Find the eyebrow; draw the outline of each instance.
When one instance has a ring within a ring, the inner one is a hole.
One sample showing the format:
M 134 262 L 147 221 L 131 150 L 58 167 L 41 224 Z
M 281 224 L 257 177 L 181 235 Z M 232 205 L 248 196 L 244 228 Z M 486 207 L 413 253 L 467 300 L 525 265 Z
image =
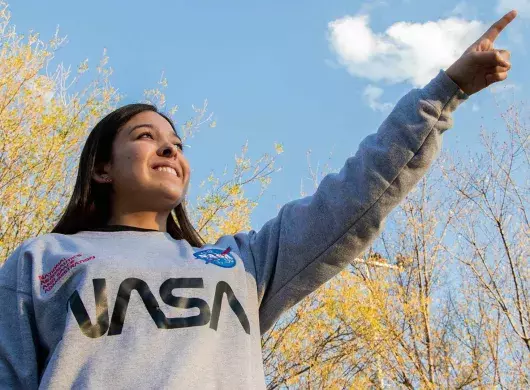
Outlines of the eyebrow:
M 153 125 L 148 123 L 143 123 L 145 124 L 139 124 L 132 127 L 128 130 L 128 133 L 129 135 L 134 131 L 139 128 L 145 127 L 158 131 L 158 129 L 157 127 Z M 176 132 L 175 131 L 172 133 L 181 143 L 182 141 L 182 139 L 178 136 Z

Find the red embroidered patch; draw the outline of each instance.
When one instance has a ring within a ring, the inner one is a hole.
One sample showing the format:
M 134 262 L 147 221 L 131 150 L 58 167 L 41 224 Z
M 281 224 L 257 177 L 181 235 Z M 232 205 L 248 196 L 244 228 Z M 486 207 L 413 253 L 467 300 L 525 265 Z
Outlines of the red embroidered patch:
M 41 286 L 44 292 L 50 291 L 56 284 L 59 281 L 72 269 L 81 264 L 89 261 L 95 259 L 95 256 L 91 256 L 81 259 L 84 256 L 81 254 L 77 254 L 69 258 L 62 258 L 52 269 L 52 270 L 42 275 L 38 276 Z

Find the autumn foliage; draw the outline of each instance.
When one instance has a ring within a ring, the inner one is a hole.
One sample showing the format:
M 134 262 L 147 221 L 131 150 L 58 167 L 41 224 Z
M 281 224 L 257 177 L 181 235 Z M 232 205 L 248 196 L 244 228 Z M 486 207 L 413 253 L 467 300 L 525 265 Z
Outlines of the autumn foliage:
M 445 155 L 389 218 L 386 229 L 370 251 L 360 258 L 352 259 L 352 265 L 285 315 L 262 340 L 269 388 L 381 389 L 385 388 L 434 389 L 525 389 L 530 387 L 530 299 L 530 226 L 528 217 L 530 210 L 530 189 L 528 179 L 530 168 L 530 128 L 524 121 L 525 110 L 522 104 L 519 108 L 512 106 L 502 114 L 502 128 L 497 130 L 484 128 L 481 134 L 482 148 L 477 154 L 465 156 Z
M 528 179 L 530 168 L 530 128 L 524 120 L 526 112 L 523 105 L 510 108 L 502 114 L 503 126 L 499 129 L 483 129 L 482 151 L 476 156 L 445 156 L 389 218 L 385 232 L 367 253 L 351 259 L 351 266 L 284 315 L 262 339 L 264 361 L 268 388 L 384 389 L 486 389 L 495 388 L 518 389 L 530 388 L 530 189 Z M 57 49 L 66 43 L 58 33 L 45 44 L 36 33 L 20 34 L 12 26 L 7 4 L 0 2 L 0 263 L 25 239 L 49 232 L 70 195 L 81 147 L 88 132 L 96 121 L 119 104 L 121 97 L 111 83 L 112 72 L 105 53 L 96 69 L 90 69 L 86 60 L 75 69 L 57 63 Z M 203 237 L 210 243 L 220 236 L 250 229 L 250 217 L 275 168 L 275 156 L 283 150 L 276 144 L 276 152 L 254 160 L 248 158 L 246 145 L 237 153 L 232 169 L 213 173 L 199 184 L 201 196 L 188 202 L 194 222 Z M 200 126 L 215 125 L 205 103 L 178 130 L 189 139 Z M 169 108 L 164 93 L 167 83 L 163 76 L 158 85 L 145 91 L 146 99 L 173 115 L 178 115 L 177 107 Z M 258 186 L 257 196 L 249 199 L 245 190 L 250 185 Z M 313 171 L 313 185 L 318 185 L 321 175 Z

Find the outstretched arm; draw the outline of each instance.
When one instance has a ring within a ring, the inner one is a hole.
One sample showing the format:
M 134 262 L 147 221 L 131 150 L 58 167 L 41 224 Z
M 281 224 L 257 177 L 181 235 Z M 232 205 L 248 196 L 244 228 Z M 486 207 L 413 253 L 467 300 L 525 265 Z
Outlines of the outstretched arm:
M 348 160 L 339 173 L 326 176 L 313 196 L 289 203 L 281 209 L 277 217 L 266 223 L 259 232 L 237 235 L 241 251 L 246 253 L 254 260 L 259 294 L 261 331 L 266 331 L 283 312 L 336 274 L 368 246 L 379 234 L 390 211 L 398 205 L 426 172 L 440 151 L 443 132 L 452 126 L 451 114 L 463 100 L 494 82 L 505 79 L 510 66 L 508 52 L 493 49 L 493 42 L 500 32 L 516 16 L 513 11 L 496 23 L 445 72 L 441 73 L 423 89 L 413 90 L 401 99 L 377 132 L 363 140 L 356 155 Z

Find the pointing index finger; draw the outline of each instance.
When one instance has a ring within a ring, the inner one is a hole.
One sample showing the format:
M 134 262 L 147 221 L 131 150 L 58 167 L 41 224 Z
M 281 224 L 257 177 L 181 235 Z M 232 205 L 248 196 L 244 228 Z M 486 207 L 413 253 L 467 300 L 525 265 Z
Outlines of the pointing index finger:
M 492 43 L 509 23 L 513 21 L 517 15 L 517 13 L 514 9 L 501 18 L 488 29 L 482 38 L 489 39 Z

